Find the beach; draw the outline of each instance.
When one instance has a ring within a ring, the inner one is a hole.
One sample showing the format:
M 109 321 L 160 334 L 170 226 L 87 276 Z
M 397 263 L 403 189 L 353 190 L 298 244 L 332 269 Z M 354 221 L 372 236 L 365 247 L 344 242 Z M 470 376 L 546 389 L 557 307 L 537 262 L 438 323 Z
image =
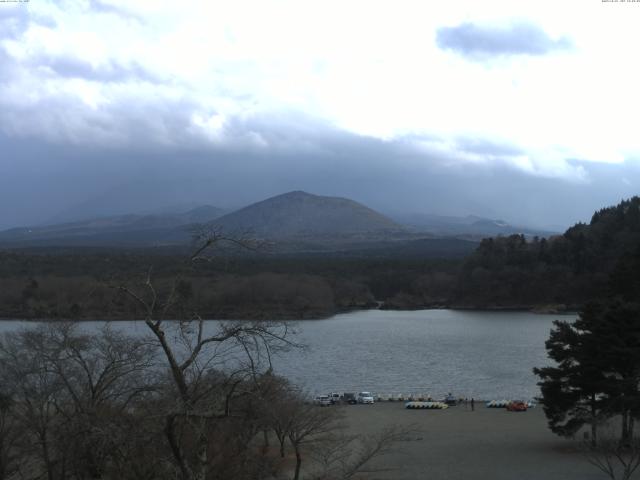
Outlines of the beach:
M 448 480 L 490 479 L 495 480 L 595 480 L 607 477 L 587 462 L 580 450 L 580 442 L 562 439 L 549 431 L 542 408 L 538 406 L 525 412 L 509 412 L 502 408 L 494 409 L 486 408 L 482 402 L 476 402 L 475 411 L 461 405 L 442 410 L 406 410 L 402 402 L 381 402 L 373 405 L 356 405 L 342 407 L 350 433 L 372 435 L 380 431 L 387 425 L 396 425 L 413 429 L 391 454 L 373 461 L 373 466 L 391 470 L 373 473 L 369 478 L 374 479 L 413 480 L 417 479 Z

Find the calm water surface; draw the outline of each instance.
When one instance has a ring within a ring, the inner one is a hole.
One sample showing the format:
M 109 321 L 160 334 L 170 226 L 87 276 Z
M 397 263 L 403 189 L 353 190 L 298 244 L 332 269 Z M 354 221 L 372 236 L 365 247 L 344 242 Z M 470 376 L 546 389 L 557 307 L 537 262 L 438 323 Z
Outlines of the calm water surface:
M 550 364 L 544 345 L 555 318 L 573 320 L 575 316 L 542 315 L 523 312 L 492 312 L 437 310 L 409 311 L 387 311 L 371 310 L 339 315 L 326 320 L 298 322 L 301 341 L 309 345 L 308 351 L 276 360 L 277 369 L 312 392 L 369 390 L 383 393 L 427 393 L 437 398 L 451 391 L 456 395 L 485 399 L 502 398 L 531 398 L 540 394 L 531 368 Z
M 543 315 L 521 312 L 492 312 L 437 310 L 409 311 L 387 311 L 371 310 L 338 315 L 327 319 L 296 322 L 298 341 L 307 345 L 306 350 L 290 352 L 274 360 L 276 371 L 288 377 L 311 393 L 319 393 L 368 390 L 379 393 L 396 394 L 423 393 L 438 398 L 450 391 L 456 395 L 483 399 L 504 398 L 532 398 L 540 394 L 531 368 L 550 364 L 544 345 L 555 318 L 573 320 L 574 316 Z M 138 334 L 146 333 L 146 326 L 141 322 L 116 322 L 116 326 Z M 13 330 L 30 323 L 7 321 L 0 323 L 0 332 Z M 93 328 L 103 322 L 85 322 L 84 328 Z

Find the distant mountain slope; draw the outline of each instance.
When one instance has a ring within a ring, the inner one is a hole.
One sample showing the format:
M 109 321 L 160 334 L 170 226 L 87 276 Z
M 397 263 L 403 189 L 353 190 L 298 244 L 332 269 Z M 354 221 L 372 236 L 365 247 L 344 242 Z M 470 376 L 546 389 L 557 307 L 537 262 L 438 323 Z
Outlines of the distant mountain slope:
M 86 220 L 45 226 L 16 228 L 0 232 L 0 244 L 23 245 L 23 246 L 60 244 L 61 245 L 94 245 L 153 244 L 158 241 L 174 243 L 188 240 L 188 233 L 184 227 L 198 223 L 208 223 L 221 216 L 225 211 L 216 207 L 206 205 L 181 213 L 172 214 L 138 215 L 131 214 L 90 219 Z
M 453 236 L 478 240 L 487 237 L 501 235 L 522 234 L 528 237 L 547 237 L 558 233 L 549 231 L 520 226 L 515 226 L 501 220 L 494 220 L 471 215 L 464 217 L 444 216 L 429 214 L 401 214 L 393 217 L 396 221 L 417 232 L 423 232 L 439 236 Z
M 275 239 L 302 237 L 332 238 L 337 239 L 345 237 L 381 237 L 407 232 L 402 226 L 381 214 L 350 199 L 314 195 L 300 191 L 294 191 L 273 197 L 246 207 L 217 219 L 214 223 L 217 227 L 230 232 L 248 232 L 259 237 Z

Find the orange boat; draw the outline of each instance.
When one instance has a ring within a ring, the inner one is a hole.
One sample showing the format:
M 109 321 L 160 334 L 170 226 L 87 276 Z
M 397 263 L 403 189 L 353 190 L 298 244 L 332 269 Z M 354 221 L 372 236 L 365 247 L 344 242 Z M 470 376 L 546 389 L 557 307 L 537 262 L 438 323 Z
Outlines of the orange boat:
M 506 408 L 508 411 L 517 412 L 527 411 L 528 406 L 526 402 L 522 401 L 512 401 L 507 404 Z

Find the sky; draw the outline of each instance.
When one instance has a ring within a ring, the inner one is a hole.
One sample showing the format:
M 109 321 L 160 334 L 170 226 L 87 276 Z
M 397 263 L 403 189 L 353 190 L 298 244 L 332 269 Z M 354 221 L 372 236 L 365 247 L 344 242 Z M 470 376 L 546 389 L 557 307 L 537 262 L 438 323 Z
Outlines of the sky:
M 520 2 L 484 0 L 449 2 L 350 0 L 173 1 L 153 0 L 34 0 L 22 2 L 0 2 L 0 229 L 88 216 L 160 209 L 206 203 L 231 208 L 291 190 L 349 197 L 389 214 L 399 212 L 488 216 L 523 225 L 564 228 L 577 221 L 588 221 L 593 211 L 638 193 L 640 182 L 640 141 L 636 118 L 640 105 L 640 68 L 636 59 L 640 35 L 640 3 L 579 0 Z

